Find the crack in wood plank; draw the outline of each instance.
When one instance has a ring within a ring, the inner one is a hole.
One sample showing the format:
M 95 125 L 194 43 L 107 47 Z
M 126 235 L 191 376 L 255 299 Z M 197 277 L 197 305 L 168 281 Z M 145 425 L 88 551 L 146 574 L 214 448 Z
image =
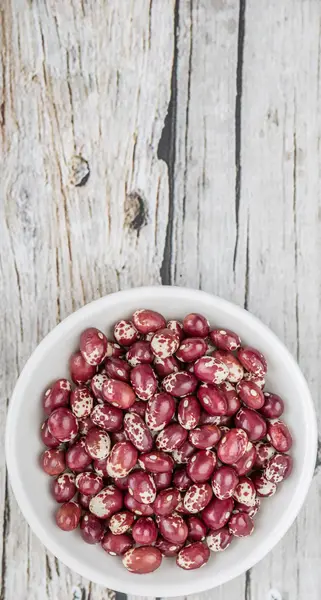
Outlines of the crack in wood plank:
M 242 147 L 242 106 L 243 84 L 243 73 L 244 51 L 245 29 L 246 5 L 246 0 L 240 0 L 239 9 L 238 35 L 237 54 L 236 81 L 235 121 L 235 224 L 236 230 L 233 263 L 233 270 L 235 274 L 237 256 L 239 240 L 239 219 L 241 195 L 242 171 Z

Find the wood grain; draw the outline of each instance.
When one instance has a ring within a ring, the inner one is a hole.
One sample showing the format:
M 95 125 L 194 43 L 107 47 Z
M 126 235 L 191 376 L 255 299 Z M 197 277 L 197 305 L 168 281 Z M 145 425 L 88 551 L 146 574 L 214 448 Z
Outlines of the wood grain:
M 0 299 L 3 318 L 0 322 L 1 382 L 0 435 L 3 440 L 6 406 L 20 370 L 36 345 L 60 320 L 80 306 L 108 292 L 144 284 L 169 283 L 200 288 L 220 295 L 249 309 L 274 330 L 300 362 L 321 414 L 319 363 L 321 278 L 318 267 L 320 237 L 320 52 L 321 6 L 320 1 L 226 0 L 5 0 L 1 3 L 0 120 L 2 170 L 0 184 Z M 116 594 L 82 579 L 51 556 L 29 530 L 8 487 L 3 452 L 0 456 L 0 539 L 1 569 L 0 600 L 114 600 Z M 279 545 L 248 573 L 218 589 L 201 595 L 201 599 L 238 600 L 318 600 L 321 594 L 320 491 L 321 470 L 317 469 L 308 500 L 294 525 Z M 84 159 L 91 171 L 85 185 L 81 184 Z

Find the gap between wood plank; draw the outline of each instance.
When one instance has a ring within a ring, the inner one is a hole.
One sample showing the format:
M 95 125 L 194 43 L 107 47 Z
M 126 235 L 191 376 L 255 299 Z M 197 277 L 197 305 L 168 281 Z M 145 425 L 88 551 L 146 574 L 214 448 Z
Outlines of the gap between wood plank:
M 160 269 L 161 281 L 163 285 L 169 285 L 171 281 L 172 242 L 173 230 L 174 200 L 174 183 L 176 150 L 176 128 L 177 106 L 177 75 L 178 53 L 179 17 L 179 12 L 180 0 L 175 0 L 174 17 L 174 49 L 171 78 L 171 94 L 167 113 L 158 147 L 157 154 L 158 159 L 162 160 L 166 163 L 168 171 L 169 200 L 168 211 L 168 216 L 165 241 L 162 265 Z

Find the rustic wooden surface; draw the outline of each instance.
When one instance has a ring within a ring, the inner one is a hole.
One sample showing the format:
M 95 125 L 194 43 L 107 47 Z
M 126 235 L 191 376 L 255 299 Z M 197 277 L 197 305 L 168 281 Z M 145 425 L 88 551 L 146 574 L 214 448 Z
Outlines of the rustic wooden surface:
M 245 306 L 272 328 L 298 359 L 309 382 L 317 406 L 321 412 L 320 327 L 321 274 L 318 264 L 321 246 L 320 172 L 321 100 L 320 88 L 321 0 L 2 0 L 0 37 L 1 213 L 0 251 L 1 441 L 3 437 L 6 407 L 18 374 L 34 347 L 59 320 L 87 302 L 109 292 L 140 284 L 169 283 L 203 288 Z M 286 537 L 261 563 L 233 582 L 201 596 L 201 600 L 319 600 L 321 593 L 321 471 L 317 467 L 307 502 Z M 48 553 L 27 527 L 9 488 L 1 451 L 0 524 L 2 531 L 0 600 L 105 600 L 116 595 L 77 576 Z M 79 187 L 89 169 L 88 181 Z

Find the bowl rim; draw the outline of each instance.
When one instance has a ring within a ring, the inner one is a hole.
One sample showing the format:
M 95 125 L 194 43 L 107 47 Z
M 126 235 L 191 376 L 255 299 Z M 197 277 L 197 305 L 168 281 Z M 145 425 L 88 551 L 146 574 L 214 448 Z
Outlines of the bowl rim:
M 297 488 L 296 501 L 291 503 L 287 511 L 283 513 L 277 532 L 267 540 L 266 544 L 261 546 L 255 557 L 250 552 L 250 559 L 246 556 L 235 565 L 228 576 L 216 573 L 215 582 L 211 582 L 208 578 L 187 579 L 186 583 L 177 589 L 170 589 L 166 581 L 157 590 L 157 596 L 176 596 L 202 592 L 227 582 L 242 574 L 264 558 L 285 534 L 296 518 L 304 502 L 313 476 L 317 450 L 317 423 L 315 409 L 307 383 L 298 364 L 280 339 L 259 319 L 245 309 L 222 298 L 200 290 L 176 286 L 143 286 L 108 294 L 83 306 L 68 316 L 51 330 L 35 348 L 22 370 L 13 391 L 8 407 L 5 436 L 5 451 L 9 480 L 19 507 L 28 524 L 46 548 L 67 566 L 77 573 L 96 583 L 117 591 L 132 594 L 155 595 L 155 584 L 137 578 L 130 582 L 121 581 L 110 572 L 101 577 L 100 572 L 84 564 L 80 567 L 77 560 L 49 535 L 33 510 L 18 473 L 18 464 L 13 448 L 13 439 L 11 435 L 23 396 L 23 390 L 45 349 L 55 344 L 63 331 L 68 332 L 76 323 L 80 323 L 90 312 L 95 313 L 95 309 L 107 301 L 112 305 L 117 304 L 119 298 L 136 298 L 139 306 L 144 295 L 155 294 L 166 297 L 170 288 L 174 294 L 183 296 L 187 294 L 195 300 L 195 306 L 200 298 L 205 299 L 240 319 L 246 319 L 247 323 L 255 329 L 259 328 L 264 336 L 279 347 L 286 356 L 300 381 L 305 394 L 306 411 L 309 427 L 309 441 L 305 454 L 305 462 L 306 468 L 301 472 L 300 489 Z

